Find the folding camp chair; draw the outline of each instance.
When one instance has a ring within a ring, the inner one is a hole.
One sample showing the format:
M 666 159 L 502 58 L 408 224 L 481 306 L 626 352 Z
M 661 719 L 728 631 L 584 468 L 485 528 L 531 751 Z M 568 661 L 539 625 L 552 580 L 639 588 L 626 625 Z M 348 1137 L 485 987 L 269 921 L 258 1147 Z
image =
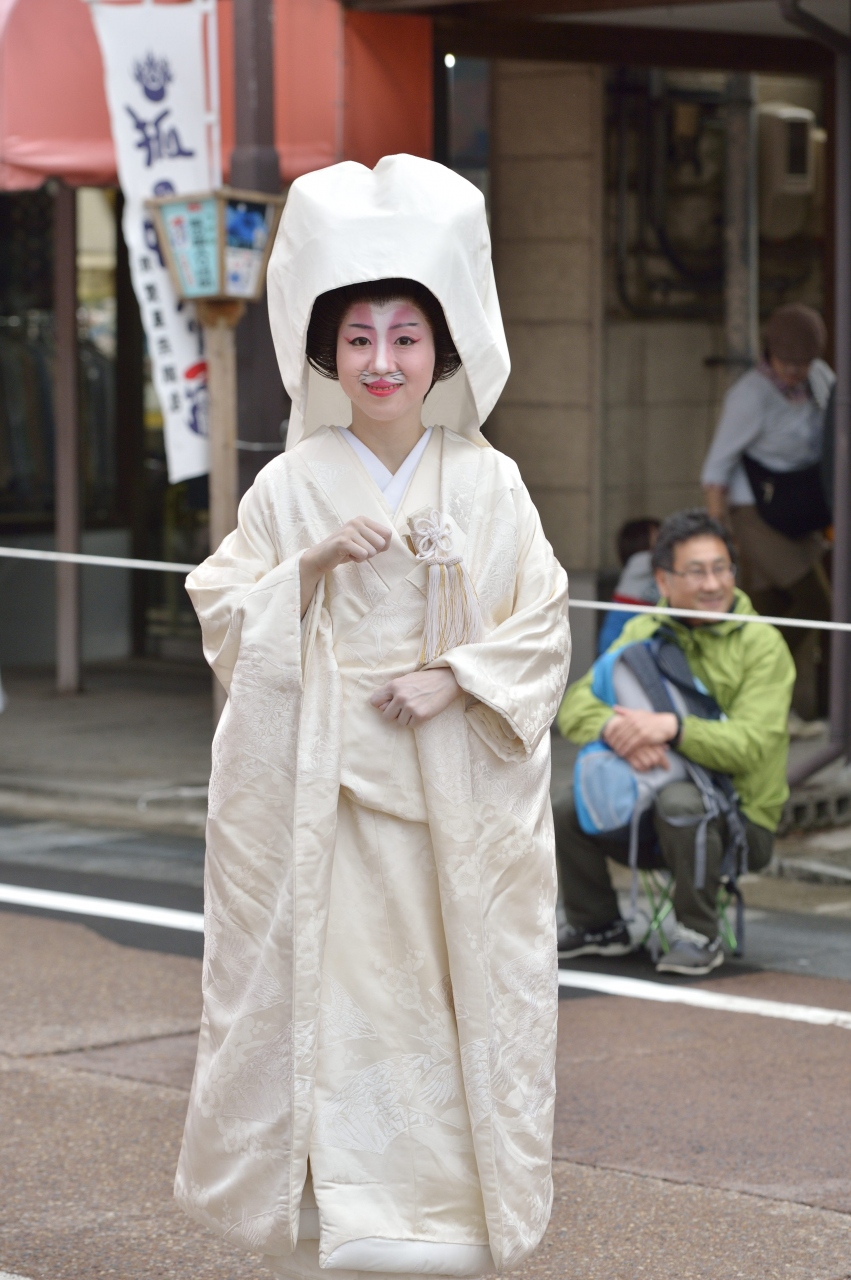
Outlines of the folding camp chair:
M 666 919 L 673 911 L 674 875 L 669 871 L 661 868 L 639 869 L 638 873 L 643 891 L 648 904 L 648 925 L 639 945 L 647 947 L 654 962 L 671 949 L 663 927 Z M 744 955 L 744 903 L 742 895 L 734 876 L 722 875 L 716 899 L 720 938 L 726 950 L 736 957 Z M 731 922 L 728 912 L 735 907 L 735 925 Z

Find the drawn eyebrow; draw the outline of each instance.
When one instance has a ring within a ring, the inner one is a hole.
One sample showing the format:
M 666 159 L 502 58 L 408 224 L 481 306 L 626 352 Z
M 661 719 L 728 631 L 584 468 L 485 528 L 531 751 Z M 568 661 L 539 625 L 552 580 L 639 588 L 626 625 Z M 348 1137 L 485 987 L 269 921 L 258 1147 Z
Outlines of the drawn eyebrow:
M 373 331 L 375 330 L 375 326 L 359 322 L 349 322 L 346 327 Z M 419 327 L 419 321 L 411 320 L 413 321 L 400 322 L 389 327 L 392 330 L 399 329 L 405 327 Z

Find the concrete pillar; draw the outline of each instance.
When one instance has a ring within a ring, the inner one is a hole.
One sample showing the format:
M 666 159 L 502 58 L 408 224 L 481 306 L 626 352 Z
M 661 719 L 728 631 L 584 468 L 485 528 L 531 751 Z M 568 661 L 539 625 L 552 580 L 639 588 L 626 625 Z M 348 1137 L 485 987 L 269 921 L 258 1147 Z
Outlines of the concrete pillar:
M 81 511 L 79 445 L 78 347 L 77 326 L 76 190 L 59 181 L 55 190 L 54 259 L 55 391 L 54 408 L 55 438 L 55 541 L 57 551 L 79 554 Z M 56 567 L 56 626 L 57 690 L 61 693 L 78 693 L 80 688 L 81 613 L 80 608 L 80 565 L 59 562 Z
M 573 595 L 594 596 L 600 555 L 599 462 L 602 329 L 604 69 L 570 64 L 498 61 L 493 64 L 491 157 L 492 223 L 496 277 L 512 362 L 511 378 L 485 430 L 494 445 L 516 459 L 559 559 L 571 573 Z M 589 664 L 595 628 L 592 614 L 573 614 L 577 652 L 576 671 Z

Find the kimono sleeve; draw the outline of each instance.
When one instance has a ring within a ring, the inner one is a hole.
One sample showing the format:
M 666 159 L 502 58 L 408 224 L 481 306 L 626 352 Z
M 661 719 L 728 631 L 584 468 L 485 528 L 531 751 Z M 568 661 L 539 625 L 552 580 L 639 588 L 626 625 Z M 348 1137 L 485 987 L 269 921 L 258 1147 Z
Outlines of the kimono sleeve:
M 508 761 L 528 758 L 548 731 L 558 709 L 567 679 L 571 648 L 568 614 L 567 577 L 544 535 L 537 512 L 525 488 L 514 491 L 518 525 L 518 547 L 513 612 L 481 642 L 462 646 L 443 655 L 432 666 L 450 666 L 460 687 L 475 700 L 466 713 L 470 726 L 500 758 Z
M 274 535 L 274 523 L 267 486 L 262 475 L 240 503 L 237 528 L 224 539 L 216 551 L 187 577 L 186 586 L 201 625 L 205 657 L 225 689 L 229 690 L 243 635 L 254 615 L 265 611 L 273 587 L 278 611 L 277 642 L 280 653 L 300 662 L 303 629 L 300 614 L 299 552 L 281 560 Z M 315 599 L 304 620 L 309 626 L 314 613 Z

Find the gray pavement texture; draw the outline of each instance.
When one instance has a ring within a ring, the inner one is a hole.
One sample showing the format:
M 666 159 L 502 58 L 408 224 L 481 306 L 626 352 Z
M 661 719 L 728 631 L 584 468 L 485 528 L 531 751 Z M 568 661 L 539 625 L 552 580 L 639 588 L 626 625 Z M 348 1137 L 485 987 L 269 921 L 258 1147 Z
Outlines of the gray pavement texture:
M 56 822 L 36 822 L 18 823 L 0 818 L 0 879 L 17 866 L 45 872 L 149 881 L 153 883 L 203 888 L 204 838 L 118 829 L 93 829 Z
M 86 824 L 164 829 L 203 835 L 205 790 L 209 775 L 212 732 L 211 676 L 205 665 L 133 660 L 86 668 L 83 693 L 72 697 L 56 695 L 52 672 L 3 672 L 8 704 L 0 719 L 0 812 L 12 817 L 70 821 Z
M 849 1106 L 848 1031 L 572 991 L 560 1003 L 554 1211 L 543 1246 L 515 1275 L 522 1280 L 851 1280 L 851 1110 Z M 2 909 L 0 918 L 0 1170 L 0 1272 L 35 1280 L 151 1279 L 240 1280 L 270 1275 L 259 1261 L 230 1248 L 180 1214 L 170 1198 L 192 1070 L 200 1009 L 200 934 Z M 93 669 L 81 698 L 57 699 L 49 676 L 10 675 L 10 706 L 0 725 L 0 882 L 200 910 L 203 867 L 203 788 L 209 771 L 210 679 L 204 668 L 130 663 Z M 851 886 L 812 876 L 809 881 L 748 877 L 747 955 L 698 985 L 734 994 L 851 1010 Z M 851 828 L 788 839 L 788 855 L 851 866 Z M 576 967 L 656 979 L 646 955 L 615 962 L 579 961 Z M 575 748 L 554 738 L 554 791 L 568 785 Z
M 560 1001 L 554 1211 L 543 1246 L 515 1275 L 522 1280 L 845 1280 L 851 1279 L 851 1109 L 848 1104 L 848 1031 L 608 997 L 585 996 Z M 199 1015 L 200 961 L 116 945 L 78 923 L 0 912 L 0 1159 L 4 1191 L 0 1206 L 0 1271 L 37 1280 L 141 1280 L 191 1276 L 195 1280 L 247 1280 L 269 1274 L 258 1260 L 231 1249 L 178 1212 L 170 1196 L 192 1068 Z M 711 990 L 850 1009 L 851 984 L 837 979 L 730 969 L 701 984 Z

